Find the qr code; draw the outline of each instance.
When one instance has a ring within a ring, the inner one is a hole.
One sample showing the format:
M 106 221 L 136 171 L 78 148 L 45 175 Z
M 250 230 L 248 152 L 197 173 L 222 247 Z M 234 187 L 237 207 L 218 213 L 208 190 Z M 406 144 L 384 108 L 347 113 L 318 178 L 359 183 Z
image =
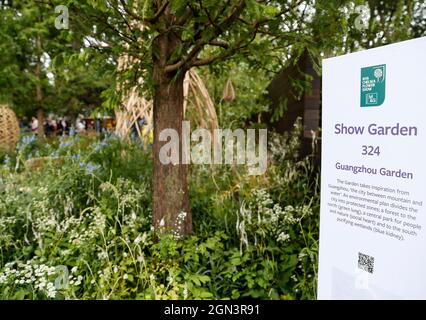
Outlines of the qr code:
M 358 268 L 365 271 L 370 273 L 373 274 L 374 270 L 374 257 L 361 253 L 359 253 L 358 258 Z

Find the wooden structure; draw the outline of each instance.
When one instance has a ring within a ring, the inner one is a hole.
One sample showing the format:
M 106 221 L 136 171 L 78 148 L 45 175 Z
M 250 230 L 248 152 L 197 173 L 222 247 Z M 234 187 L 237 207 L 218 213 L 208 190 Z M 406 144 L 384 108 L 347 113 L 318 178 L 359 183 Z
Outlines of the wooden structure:
M 306 51 L 300 58 L 297 64 L 289 67 L 281 72 L 270 84 L 267 90 L 269 98 L 271 102 L 272 112 L 264 115 L 263 118 L 270 128 L 272 128 L 279 133 L 290 132 L 293 128 L 294 124 L 298 117 L 303 118 L 303 133 L 301 139 L 301 156 L 306 156 L 314 154 L 316 164 L 320 163 L 320 137 L 321 115 L 321 76 L 315 71 L 312 59 Z M 282 117 L 273 120 L 275 110 L 281 108 L 285 104 L 285 110 Z M 293 83 L 300 82 L 299 84 L 308 88 L 298 93 Z M 318 144 L 313 151 L 313 139 L 315 138 Z
M 133 129 L 136 128 L 139 137 L 144 137 L 142 128 L 138 125 L 138 119 L 146 119 L 146 125 L 145 129 L 147 133 L 148 132 L 153 129 L 153 103 L 142 96 L 140 96 L 137 90 L 137 87 L 133 87 L 128 94 L 123 100 L 122 104 L 122 108 L 115 111 L 116 118 L 116 122 L 115 131 L 121 138 L 129 137 Z
M 0 151 L 10 152 L 14 150 L 19 139 L 20 133 L 19 123 L 17 118 L 14 112 L 11 108 L 6 105 L 0 105 Z
M 210 130 L 211 132 L 218 127 L 218 121 L 216 111 L 213 102 L 205 85 L 201 78 L 195 70 L 191 69 L 186 75 L 184 83 L 184 107 L 186 118 L 191 121 L 191 125 L 195 125 L 196 127 Z M 140 138 L 149 138 L 149 133 L 153 128 L 153 102 L 140 95 L 137 87 L 132 87 L 122 101 L 122 108 L 116 110 L 116 125 L 115 130 L 118 135 L 122 137 L 128 137 L 135 128 Z M 144 119 L 146 124 L 142 127 L 139 126 L 138 119 Z M 142 84 L 142 79 L 139 83 Z
M 218 120 L 216 110 L 214 104 L 206 87 L 202 79 L 194 69 L 190 69 L 186 74 L 184 82 L 184 112 L 187 119 L 192 121 L 197 127 L 209 130 L 213 133 L 214 130 L 218 128 Z

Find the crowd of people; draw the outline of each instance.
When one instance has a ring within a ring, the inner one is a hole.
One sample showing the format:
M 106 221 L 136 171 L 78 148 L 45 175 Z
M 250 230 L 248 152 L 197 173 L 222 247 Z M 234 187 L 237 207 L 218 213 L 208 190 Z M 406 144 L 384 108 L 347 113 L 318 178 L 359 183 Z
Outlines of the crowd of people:
M 69 134 L 70 129 L 71 127 L 69 121 L 63 118 L 58 120 L 50 118 L 48 118 L 43 122 L 44 130 L 45 134 L 48 136 L 60 135 Z M 32 117 L 30 125 L 31 130 L 34 134 L 38 134 L 40 124 L 38 119 L 36 117 Z
M 81 118 L 76 119 L 75 123 L 66 118 L 61 118 L 57 119 L 50 117 L 45 120 L 43 124 L 45 136 L 71 135 L 91 130 L 99 132 L 103 132 L 104 128 L 103 129 L 102 121 L 98 119 L 91 121 L 87 121 Z M 28 129 L 36 135 L 38 134 L 40 125 L 39 121 L 36 117 L 32 117 L 30 122 L 28 125 Z
M 43 131 L 45 136 L 50 137 L 68 135 L 72 136 L 79 133 L 90 132 L 105 133 L 114 131 L 115 127 L 115 120 L 111 118 L 104 119 L 98 118 L 87 118 L 79 117 L 74 121 L 67 117 L 56 118 L 52 116 L 48 116 L 43 122 Z M 148 121 L 143 117 L 138 117 L 136 121 L 131 125 L 130 132 L 130 136 L 135 139 L 141 136 L 153 135 L 148 128 Z M 20 120 L 20 125 L 22 130 L 31 132 L 35 135 L 38 135 L 40 131 L 40 121 L 34 115 L 29 121 L 27 117 Z

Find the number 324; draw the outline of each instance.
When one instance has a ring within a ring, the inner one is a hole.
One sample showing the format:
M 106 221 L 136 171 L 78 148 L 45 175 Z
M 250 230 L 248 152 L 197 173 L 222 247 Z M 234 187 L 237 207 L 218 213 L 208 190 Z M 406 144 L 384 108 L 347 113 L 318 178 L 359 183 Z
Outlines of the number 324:
M 362 155 L 375 156 L 373 155 L 379 156 L 381 152 L 380 153 L 380 148 L 378 145 L 377 147 L 373 146 L 369 146 L 363 145 L 362 148 Z

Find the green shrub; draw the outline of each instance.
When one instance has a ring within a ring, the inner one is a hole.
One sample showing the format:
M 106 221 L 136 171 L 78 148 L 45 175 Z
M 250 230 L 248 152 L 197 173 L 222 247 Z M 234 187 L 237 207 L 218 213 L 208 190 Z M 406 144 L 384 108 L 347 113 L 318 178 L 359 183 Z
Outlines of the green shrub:
M 194 225 L 194 235 L 179 240 L 168 234 L 154 242 L 152 229 L 151 186 L 152 165 L 150 153 L 142 148 L 137 142 L 125 142 L 113 136 L 102 138 L 63 138 L 43 144 L 32 138 L 25 138 L 18 147 L 17 154 L 0 166 L 0 299 L 233 299 L 246 297 L 268 299 L 315 299 L 318 237 L 318 188 L 314 174 L 307 160 L 299 160 L 295 157 L 278 158 L 274 153 L 266 176 L 247 176 L 244 167 L 226 167 L 192 166 L 191 171 L 191 202 Z M 60 162 L 48 161 L 38 170 L 32 170 L 25 164 L 27 160 L 39 156 L 62 160 Z M 289 138 L 281 137 L 280 142 L 290 149 Z

